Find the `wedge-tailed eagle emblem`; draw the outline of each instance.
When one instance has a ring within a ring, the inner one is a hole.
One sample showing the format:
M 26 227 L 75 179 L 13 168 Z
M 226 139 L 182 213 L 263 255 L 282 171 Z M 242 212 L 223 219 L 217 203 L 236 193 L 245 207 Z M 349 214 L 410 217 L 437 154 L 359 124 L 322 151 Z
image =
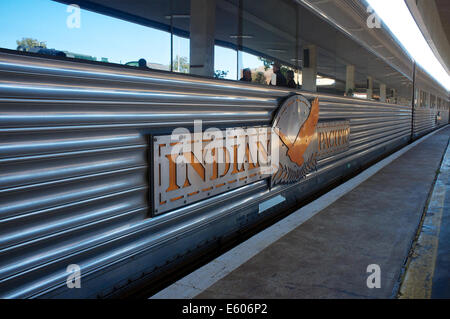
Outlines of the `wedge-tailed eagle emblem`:
M 317 161 L 316 157 L 317 153 L 317 126 L 319 118 L 319 102 L 318 97 L 311 101 L 302 95 L 295 95 L 288 98 L 281 106 L 273 122 L 274 131 L 278 136 L 281 142 L 279 145 L 279 162 L 276 171 L 272 176 L 271 181 L 271 185 L 290 183 L 298 181 L 309 172 L 316 169 Z

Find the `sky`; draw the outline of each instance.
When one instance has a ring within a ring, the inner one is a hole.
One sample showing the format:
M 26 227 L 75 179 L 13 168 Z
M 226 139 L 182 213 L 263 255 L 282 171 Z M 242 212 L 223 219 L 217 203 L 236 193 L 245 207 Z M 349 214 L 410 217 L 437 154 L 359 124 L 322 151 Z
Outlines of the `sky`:
M 81 10 L 80 28 L 68 28 L 67 19 L 73 13 L 67 11 L 67 5 L 49 0 L 0 0 L 0 47 L 10 49 L 17 49 L 16 41 L 25 38 L 33 38 L 46 43 L 48 48 L 93 56 L 99 60 L 107 57 L 109 62 L 124 64 L 144 58 L 149 62 L 170 65 L 170 33 L 136 24 L 85 10 Z M 215 69 L 228 71 L 227 78 L 237 79 L 237 56 L 236 51 L 226 48 L 216 46 L 215 53 Z M 174 36 L 174 55 L 189 57 L 189 39 Z M 244 67 L 255 68 L 263 64 L 254 56 L 244 52 L 243 57 Z

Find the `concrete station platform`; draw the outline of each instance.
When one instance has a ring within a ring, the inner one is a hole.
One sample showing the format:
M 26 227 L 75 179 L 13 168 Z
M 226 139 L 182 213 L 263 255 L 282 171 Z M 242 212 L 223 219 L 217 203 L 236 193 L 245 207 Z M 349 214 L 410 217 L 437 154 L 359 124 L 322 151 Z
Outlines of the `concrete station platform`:
M 450 151 L 446 152 L 450 134 L 450 127 L 448 126 L 427 136 L 378 163 L 346 183 L 340 186 L 229 251 L 215 260 L 156 294 L 152 298 L 395 298 L 450 298 L 450 223 L 449 177 L 450 173 Z M 367 271 L 368 265 L 379 264 L 381 288 L 369 288 L 366 281 L 372 273 Z

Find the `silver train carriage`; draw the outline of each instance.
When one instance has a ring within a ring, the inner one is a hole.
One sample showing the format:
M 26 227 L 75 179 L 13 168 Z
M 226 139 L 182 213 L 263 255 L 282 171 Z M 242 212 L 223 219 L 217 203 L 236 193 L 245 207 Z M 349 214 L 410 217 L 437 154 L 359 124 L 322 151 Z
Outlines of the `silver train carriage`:
M 152 136 L 168 134 L 175 128 L 181 126 L 191 127 L 193 119 L 201 119 L 205 126 L 229 127 L 270 124 L 281 99 L 292 93 L 285 89 L 267 87 L 135 70 L 123 70 L 106 66 L 93 66 L 34 57 L 25 57 L 2 53 L 0 57 L 0 131 L 0 217 L 0 293 L 2 297 L 103 297 L 141 278 L 146 278 L 163 267 L 167 267 L 206 242 L 217 240 L 261 219 L 292 206 L 297 202 L 345 175 L 411 141 L 412 108 L 407 105 L 396 105 L 328 95 L 302 92 L 307 97 L 318 96 L 320 103 L 320 120 L 342 118 L 350 119 L 350 148 L 344 152 L 320 159 L 317 169 L 298 183 L 269 187 L 267 180 L 261 180 L 156 216 L 152 216 L 150 154 Z M 436 110 L 416 108 L 414 112 L 414 138 L 448 123 L 448 110 L 437 123 Z M 71 264 L 81 265 L 83 289 L 68 289 L 66 285 L 66 267 Z M 259 215 L 259 204 L 280 194 L 287 200 Z
M 449 119 L 448 107 L 434 107 L 425 103 L 425 92 L 447 96 L 419 69 L 416 78 L 414 103 L 386 103 L 322 93 L 198 77 L 174 73 L 143 70 L 98 63 L 82 63 L 78 61 L 2 50 L 0 54 L 0 298 L 91 298 L 115 296 L 156 278 L 180 265 L 184 260 L 241 231 L 297 206 L 299 202 L 429 132 L 447 124 Z M 319 124 L 336 119 L 345 119 L 349 126 L 348 148 L 336 153 L 324 154 L 317 162 L 316 168 L 294 183 L 271 185 L 270 178 L 258 178 L 221 192 L 206 195 L 196 200 L 156 211 L 164 204 L 155 194 L 155 139 L 169 135 L 178 127 L 193 129 L 194 120 L 201 120 L 203 128 L 270 127 L 283 101 L 294 94 L 300 94 L 309 99 L 318 98 L 320 107 Z M 81 272 L 81 289 L 69 289 L 67 285 L 69 265 L 79 265 Z M 273 198 L 282 199 L 268 210 L 260 208 Z

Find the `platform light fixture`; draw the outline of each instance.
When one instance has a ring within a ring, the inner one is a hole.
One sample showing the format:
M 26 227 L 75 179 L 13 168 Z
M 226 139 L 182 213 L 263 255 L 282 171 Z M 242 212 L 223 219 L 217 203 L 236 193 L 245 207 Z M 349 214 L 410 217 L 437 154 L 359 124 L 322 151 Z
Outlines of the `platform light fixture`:
M 167 15 L 166 14 L 165 19 L 172 19 L 170 18 L 177 19 L 189 19 L 190 17 L 190 15 L 188 14 L 174 14 L 172 15 Z
M 270 52 L 281 53 L 286 53 L 286 50 L 280 49 L 267 48 L 266 50 Z
M 331 86 L 336 84 L 336 81 L 334 79 L 330 78 L 323 77 L 319 76 L 317 76 L 316 83 L 317 86 Z
M 366 0 L 379 17 L 408 53 L 425 71 L 445 88 L 450 91 L 450 76 L 435 55 L 424 37 L 409 10 L 404 0 Z
M 230 35 L 230 38 L 235 39 L 251 39 L 255 37 L 252 35 Z

